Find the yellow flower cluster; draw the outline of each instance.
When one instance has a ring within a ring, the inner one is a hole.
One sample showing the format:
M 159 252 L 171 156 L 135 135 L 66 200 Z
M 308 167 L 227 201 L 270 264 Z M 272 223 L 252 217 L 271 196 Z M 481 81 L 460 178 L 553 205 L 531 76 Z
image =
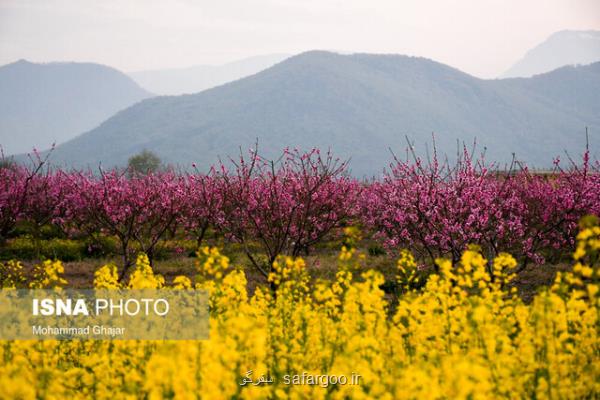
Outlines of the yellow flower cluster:
M 60 261 L 56 260 L 46 260 L 39 264 L 35 265 L 33 272 L 33 279 L 30 285 L 30 288 L 35 289 L 59 289 L 68 282 L 60 275 L 64 274 L 64 267 Z
M 129 278 L 128 288 L 133 289 L 157 289 L 162 288 L 165 284 L 165 279 L 160 275 L 154 273 L 151 267 L 149 259 L 145 254 L 142 253 L 137 256 L 135 268 Z
M 197 280 L 200 281 L 213 280 L 220 281 L 224 278 L 225 273 L 230 267 L 230 262 L 229 258 L 221 254 L 218 248 L 214 247 L 211 248 L 206 246 L 200 249 L 197 253 L 198 259 L 196 262 Z
M 97 270 L 94 275 L 94 284 L 95 288 L 108 289 L 159 289 L 165 286 L 165 278 L 158 274 L 155 274 L 152 269 L 147 255 L 142 253 L 137 256 L 135 267 L 132 272 L 127 283 L 123 282 L 119 282 L 117 267 L 113 264 L 106 265 Z
M 356 226 L 351 226 L 344 228 L 343 232 L 344 234 L 344 241 L 345 245 L 352 248 L 356 247 L 359 242 L 363 239 L 361 230 Z
M 476 246 L 466 250 L 457 266 L 446 260 L 437 260 L 440 272 L 429 276 L 422 290 L 410 290 L 391 302 L 381 288 L 385 281 L 382 274 L 369 268 L 360 273 L 348 267 L 358 263 L 354 250 L 343 249 L 339 259 L 340 269 L 334 282 L 319 281 L 312 286 L 303 260 L 283 257 L 275 261 L 269 279 L 276 291 L 261 286 L 249 297 L 245 274 L 239 269 L 230 270 L 229 260 L 216 249 L 204 248 L 199 253 L 197 287 L 211 290 L 210 337 L 207 341 L 169 342 L 129 341 L 29 341 L 3 342 L 0 346 L 0 399 L 233 399 L 484 399 L 505 398 L 568 399 L 595 398 L 600 392 L 600 366 L 598 268 L 597 258 L 599 230 L 581 231 L 575 256 L 576 268 L 567 278 L 561 274 L 553 287 L 542 291 L 527 305 L 515 293 L 510 284 L 516 261 L 506 253 L 487 261 Z M 145 257 L 140 256 L 127 287 L 164 287 L 164 280 L 153 273 Z M 327 384 L 323 379 L 314 384 L 293 384 L 292 376 L 347 376 L 348 384 Z M 115 266 L 105 266 L 96 273 L 95 284 L 99 287 L 118 285 Z M 49 270 L 44 281 L 52 287 L 61 280 L 56 263 L 44 264 Z M 402 252 L 398 268 L 415 269 L 413 257 Z M 248 375 L 256 382 L 260 376 L 269 377 L 267 384 L 241 384 Z M 190 288 L 191 280 L 178 276 L 172 286 Z M 360 375 L 355 384 L 349 378 Z
M 95 272 L 94 277 L 94 287 L 101 289 L 117 289 L 121 287 L 121 286 L 118 280 L 118 276 L 117 267 L 113 264 L 109 264 L 102 267 Z
M 572 272 L 563 273 L 559 273 L 554 283 L 553 290 L 563 294 L 571 290 L 578 296 L 586 296 L 590 299 L 596 298 L 600 289 L 600 226 L 591 226 L 581 230 L 577 237 L 577 246 L 573 256 L 575 263 Z
M 0 263 L 0 286 L 3 288 L 15 288 L 19 285 L 25 282 L 25 278 L 23 272 L 23 266 L 19 261 L 11 260 L 5 263 Z
M 413 255 L 409 250 L 403 249 L 400 253 L 399 257 L 397 261 L 397 266 L 398 272 L 396 276 L 396 279 L 401 288 L 405 290 L 410 290 L 412 285 L 418 283 L 419 279 L 417 275 L 417 265 Z
M 268 282 L 273 282 L 276 286 L 280 286 L 284 282 L 292 281 L 294 283 L 300 280 L 306 280 L 307 277 L 304 260 L 301 258 L 279 257 L 273 264 L 271 273 L 268 278 Z

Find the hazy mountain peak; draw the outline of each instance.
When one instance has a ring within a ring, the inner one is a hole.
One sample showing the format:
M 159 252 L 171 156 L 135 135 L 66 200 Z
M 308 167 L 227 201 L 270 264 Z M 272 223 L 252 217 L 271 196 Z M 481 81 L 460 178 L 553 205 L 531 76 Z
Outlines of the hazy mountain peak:
M 20 59 L 13 63 L 12 64 L 19 65 L 26 65 L 33 64 L 33 63 L 25 59 Z M 8 64 L 8 65 L 12 65 L 10 64 Z
M 585 146 L 583 131 L 585 126 L 590 126 L 590 138 L 596 152 L 600 129 L 600 81 L 596 64 L 584 67 L 561 69 L 531 78 L 495 80 L 482 80 L 440 63 L 417 57 L 361 54 L 343 55 L 322 51 L 312 51 L 297 55 L 254 75 L 192 95 L 159 97 L 143 101 L 117 114 L 95 129 L 57 147 L 52 156 L 56 164 L 76 167 L 115 166 L 124 166 L 130 156 L 144 149 L 152 150 L 166 162 L 186 167 L 195 161 L 200 169 L 217 161 L 219 156 L 224 159 L 252 146 L 258 137 L 261 156 L 274 157 L 285 147 L 333 149 L 342 159 L 350 156 L 353 172 L 358 175 L 379 173 L 390 159 L 389 147 L 400 154 L 405 148 L 407 135 L 422 150 L 434 131 L 439 154 L 455 154 L 457 140 L 472 143 L 475 138 L 481 147 L 488 146 L 487 159 L 501 162 L 510 161 L 513 151 L 521 159 L 538 166 L 550 165 L 553 156 L 566 150 L 575 155 Z
M 600 31 L 588 30 L 584 31 L 564 30 L 555 33 L 550 36 L 543 42 L 527 52 L 524 57 L 503 74 L 502 77 L 528 77 L 549 71 L 567 65 L 583 65 L 592 63 L 600 60 Z
M 163 95 L 175 95 L 196 93 L 217 86 L 254 74 L 272 66 L 288 58 L 288 54 L 270 54 L 251 57 L 219 65 L 198 65 L 189 67 L 158 70 L 151 70 L 132 72 L 128 74 L 143 87 L 155 93 Z
M 5 65 L 0 66 L 0 71 L 12 70 L 19 69 L 31 68 L 36 66 L 36 64 L 25 59 L 20 59 L 16 61 Z
M 46 148 L 53 143 L 62 143 L 85 131 L 92 129 L 116 112 L 134 103 L 151 95 L 123 73 L 113 68 L 91 63 L 60 62 L 46 63 L 33 63 L 26 60 L 19 61 L 0 67 L 0 144 L 6 154 L 31 151 L 33 147 Z

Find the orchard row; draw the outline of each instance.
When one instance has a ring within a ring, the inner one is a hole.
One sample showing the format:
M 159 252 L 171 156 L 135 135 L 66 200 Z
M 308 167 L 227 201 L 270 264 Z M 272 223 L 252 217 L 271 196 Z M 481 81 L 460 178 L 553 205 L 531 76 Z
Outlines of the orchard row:
M 215 230 L 231 241 L 240 243 L 251 263 L 266 277 L 278 255 L 300 256 L 347 225 L 360 225 L 390 249 L 409 248 L 422 259 L 448 257 L 456 263 L 468 244 L 478 244 L 489 258 L 507 250 L 516 256 L 520 264 L 554 262 L 573 248 L 579 219 L 589 214 L 600 215 L 600 177 L 597 164 L 592 166 L 586 152 L 580 165 L 573 162 L 566 169 L 556 160 L 554 172 L 546 174 L 534 174 L 524 167 L 515 167 L 501 172 L 465 154 L 457 163 L 425 162 L 417 158 L 405 161 L 397 159 L 379 180 L 364 181 L 350 177 L 346 163 L 315 150 L 308 152 L 286 151 L 277 162 L 268 161 L 253 153 L 236 161 L 230 169 L 221 163 L 205 174 L 165 172 L 145 175 L 130 175 L 127 171 L 67 172 L 48 168 L 42 161 L 33 167 L 11 166 L 0 169 L 0 245 L 10 237 L 16 226 L 24 221 L 38 229 L 51 223 L 70 235 L 109 235 L 117 239 L 125 271 L 135 260 L 136 252 L 141 250 L 152 259 L 158 246 L 165 240 L 182 233 L 196 240 L 200 246 L 208 230 Z

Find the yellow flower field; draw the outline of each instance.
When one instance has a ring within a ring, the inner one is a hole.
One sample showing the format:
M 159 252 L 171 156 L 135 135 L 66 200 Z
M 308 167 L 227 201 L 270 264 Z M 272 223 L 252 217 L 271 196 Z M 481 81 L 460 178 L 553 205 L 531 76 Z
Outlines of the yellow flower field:
M 165 288 L 169 290 L 194 287 L 210 289 L 210 340 L 161 342 L 135 341 L 5 341 L 0 344 L 0 399 L 272 399 L 457 399 L 524 398 L 546 399 L 595 398 L 600 392 L 600 345 L 598 337 L 600 226 L 580 231 L 573 272 L 557 276 L 554 286 L 540 292 L 530 304 L 524 304 L 510 285 L 515 259 L 504 253 L 488 263 L 475 246 L 464 252 L 459 265 L 438 259 L 439 274 L 431 275 L 422 290 L 407 290 L 395 301 L 386 297 L 380 287 L 384 280 L 380 272 L 358 268 L 361 255 L 345 247 L 340 254 L 336 280 L 310 283 L 303 259 L 279 258 L 269 279 L 276 292 L 260 286 L 251 297 L 247 294 L 245 274 L 215 249 L 204 248 L 199 252 L 196 283 L 185 277 L 176 278 L 173 288 L 166 288 L 164 278 L 154 274 L 145 256 L 140 256 L 129 282 L 118 283 L 116 266 L 105 266 L 96 272 L 95 287 Z M 61 262 L 46 262 L 39 269 L 32 287 L 64 287 Z M 415 279 L 416 265 L 409 252 L 402 252 L 398 265 L 398 279 L 403 285 Z M 273 381 L 262 384 L 243 384 L 245 376 L 267 376 Z M 20 264 L 1 265 L 3 269 L 18 277 Z M 332 376 L 349 378 L 346 385 L 331 383 Z M 11 279 L 4 279 L 4 287 L 11 287 Z

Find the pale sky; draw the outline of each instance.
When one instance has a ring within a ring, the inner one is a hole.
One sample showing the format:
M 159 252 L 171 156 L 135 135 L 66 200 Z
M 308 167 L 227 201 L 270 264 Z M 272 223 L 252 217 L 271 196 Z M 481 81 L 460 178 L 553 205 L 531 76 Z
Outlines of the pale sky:
M 269 0 L 101 0 L 0 0 L 0 65 L 22 59 L 38 62 L 59 61 L 85 61 L 106 64 L 126 72 L 138 70 L 183 67 L 199 64 L 218 64 L 256 55 L 275 53 L 293 54 L 312 49 L 336 50 L 346 52 L 390 53 L 424 56 L 452 66 L 479 77 L 489 78 L 498 76 L 533 47 L 554 32 L 565 29 L 582 30 L 591 29 L 600 30 L 600 0 Z

